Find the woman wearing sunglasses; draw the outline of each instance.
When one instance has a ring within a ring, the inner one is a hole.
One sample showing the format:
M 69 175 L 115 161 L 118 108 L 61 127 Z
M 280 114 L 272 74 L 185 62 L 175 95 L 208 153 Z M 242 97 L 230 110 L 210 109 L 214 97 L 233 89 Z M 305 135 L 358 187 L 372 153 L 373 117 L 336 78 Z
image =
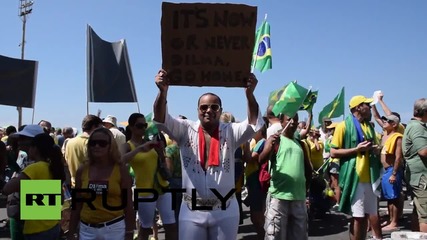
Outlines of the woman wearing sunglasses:
M 154 118 L 159 128 L 167 133 L 172 139 L 176 139 L 180 148 L 181 158 L 183 168 L 182 175 L 183 187 L 187 190 L 183 195 L 183 201 L 181 205 L 179 220 L 179 238 L 188 240 L 199 239 L 215 239 L 220 240 L 237 238 L 239 219 L 239 207 L 234 195 L 235 189 L 235 162 L 234 153 L 239 146 L 249 140 L 262 126 L 264 122 L 259 111 L 258 104 L 253 93 L 258 81 L 252 73 L 246 80 L 245 94 L 247 99 L 248 119 L 239 123 L 221 123 L 220 118 L 222 111 L 222 103 L 220 98 L 212 93 L 203 94 L 198 100 L 197 109 L 199 121 L 195 122 L 188 120 L 175 119 L 167 113 L 167 94 L 169 86 L 169 80 L 166 71 L 160 70 L 155 79 L 159 92 L 154 105 Z M 198 210 L 204 205 L 205 210 Z M 224 199 L 219 200 L 218 194 Z M 197 194 L 193 196 L 193 189 Z
M 135 226 L 135 214 L 133 209 L 132 192 L 131 188 L 132 184 L 131 178 L 126 167 L 120 163 L 120 155 L 118 147 L 110 130 L 103 128 L 98 128 L 91 133 L 87 143 L 88 151 L 88 161 L 77 170 L 76 177 L 76 190 L 81 189 L 91 189 L 93 194 L 77 192 L 77 197 L 82 198 L 89 198 L 95 194 L 95 200 L 91 202 L 95 209 L 92 209 L 88 204 L 80 202 L 76 202 L 76 207 L 71 213 L 70 227 L 68 239 L 92 240 L 99 239 L 112 240 L 121 239 L 132 240 Z M 107 194 L 107 200 L 108 206 L 102 203 L 103 194 Z M 77 235 L 77 228 L 78 224 L 80 229 Z M 109 207 L 118 207 L 116 210 Z
M 146 240 L 152 232 L 151 228 L 153 227 L 155 212 L 156 208 L 158 209 L 165 229 L 165 235 L 166 239 L 177 239 L 177 230 L 174 213 L 172 206 L 172 197 L 170 192 L 166 193 L 162 193 L 162 188 L 168 187 L 168 182 L 160 175 L 158 163 L 159 156 L 158 152 L 163 152 L 165 147 L 156 137 L 151 141 L 144 139 L 147 124 L 144 115 L 139 113 L 133 113 L 128 120 L 128 128 L 131 134 L 130 140 L 121 147 L 124 154 L 121 161 L 131 166 L 134 172 L 136 188 L 152 189 L 159 193 L 157 201 L 151 202 L 138 202 L 138 215 L 140 223 L 140 230 L 138 235 L 138 239 Z M 138 198 L 153 198 L 153 193 L 139 193 Z
M 27 166 L 18 177 L 10 180 L 3 189 L 3 194 L 9 194 L 13 192 L 19 192 L 20 186 L 20 180 L 47 180 L 51 179 L 60 180 L 62 184 L 65 180 L 65 175 L 61 149 L 55 144 L 53 138 L 48 134 L 42 133 L 35 136 L 31 141 L 28 153 L 28 158 L 35 161 L 34 163 Z M 23 231 L 25 239 L 32 240 L 42 239 L 47 240 L 55 240 L 59 238 L 60 232 L 59 220 L 25 220 Z

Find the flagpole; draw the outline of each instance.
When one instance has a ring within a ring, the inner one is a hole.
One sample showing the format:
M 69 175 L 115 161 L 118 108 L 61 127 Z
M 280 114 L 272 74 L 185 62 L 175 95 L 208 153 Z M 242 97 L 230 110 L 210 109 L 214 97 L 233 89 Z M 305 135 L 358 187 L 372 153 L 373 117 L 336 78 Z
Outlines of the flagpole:
M 255 69 L 257 61 L 259 50 L 259 39 L 256 39 L 257 44 L 257 48 L 256 55 L 254 60 L 254 64 L 252 66 L 251 73 L 253 73 Z M 263 23 L 265 22 L 267 18 L 267 14 L 265 14 L 265 17 Z
M 89 102 L 87 100 L 87 115 L 89 115 Z
M 140 107 L 138 102 L 136 102 L 137 106 L 137 109 L 138 113 L 142 113 L 140 111 Z
M 33 107 L 32 111 L 33 109 L 32 114 L 32 124 L 34 124 L 35 114 L 35 107 Z

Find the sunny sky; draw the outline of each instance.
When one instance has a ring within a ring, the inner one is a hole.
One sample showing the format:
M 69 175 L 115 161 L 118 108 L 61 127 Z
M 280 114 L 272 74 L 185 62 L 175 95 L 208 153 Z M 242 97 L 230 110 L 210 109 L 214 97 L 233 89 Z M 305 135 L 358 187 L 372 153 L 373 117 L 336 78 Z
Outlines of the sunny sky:
M 295 0 L 289 1 L 277 0 L 248 0 L 244 1 L 227 1 L 231 3 L 246 4 L 258 7 L 258 27 L 267 13 L 271 29 L 271 39 L 273 59 L 273 69 L 263 73 L 256 72 L 259 82 L 255 93 L 263 114 L 265 110 L 269 93 L 293 80 L 298 80 L 299 85 L 319 90 L 319 96 L 314 111 L 316 120 L 318 112 L 337 95 L 341 87 L 345 86 L 346 106 L 352 95 L 372 96 L 374 90 L 382 90 L 385 95 L 384 99 L 391 109 L 400 113 L 404 123 L 410 119 L 414 102 L 417 98 L 426 97 L 427 77 L 427 1 L 423 0 L 349 0 Z M 91 25 L 95 32 L 106 41 L 117 41 L 122 38 L 126 39 L 139 105 L 142 113 L 146 114 L 152 111 L 152 106 L 158 91 L 153 78 L 162 64 L 160 36 L 161 1 L 153 0 L 91 0 L 60 1 L 56 0 L 34 0 L 33 10 L 27 23 L 25 58 L 39 61 L 34 124 L 43 119 L 51 121 L 54 127 L 74 126 L 80 129 L 81 121 L 86 114 L 86 24 Z M 171 86 L 168 99 L 169 111 L 174 117 L 180 114 L 193 119 L 197 118 L 196 104 L 199 96 L 205 92 L 216 92 L 222 99 L 224 111 L 232 112 L 240 121 L 246 117 L 246 103 L 244 89 Z M 0 1 L 0 55 L 16 58 L 20 58 L 21 50 L 19 46 L 22 36 L 22 22 L 18 15 L 19 0 Z M 111 104 L 89 103 L 89 112 L 95 114 L 101 108 L 103 117 L 109 114 L 115 115 L 119 121 L 127 121 L 128 116 L 137 110 L 136 103 L 123 103 Z M 15 107 L 0 105 L 0 126 L 17 125 L 18 115 Z M 30 124 L 32 120 L 32 109 L 23 109 L 23 124 Z M 301 112 L 300 119 L 307 115 Z M 223 1 L 205 1 L 210 3 Z

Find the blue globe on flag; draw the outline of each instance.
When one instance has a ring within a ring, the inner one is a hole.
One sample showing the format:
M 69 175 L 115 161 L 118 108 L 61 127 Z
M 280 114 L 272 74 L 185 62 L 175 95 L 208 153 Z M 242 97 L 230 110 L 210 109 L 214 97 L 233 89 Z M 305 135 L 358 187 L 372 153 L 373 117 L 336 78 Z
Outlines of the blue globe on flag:
M 257 51 L 258 58 L 262 58 L 267 56 L 271 54 L 267 52 L 271 47 L 270 40 L 270 36 L 266 35 L 262 37 L 262 41 L 259 43 L 258 52 Z

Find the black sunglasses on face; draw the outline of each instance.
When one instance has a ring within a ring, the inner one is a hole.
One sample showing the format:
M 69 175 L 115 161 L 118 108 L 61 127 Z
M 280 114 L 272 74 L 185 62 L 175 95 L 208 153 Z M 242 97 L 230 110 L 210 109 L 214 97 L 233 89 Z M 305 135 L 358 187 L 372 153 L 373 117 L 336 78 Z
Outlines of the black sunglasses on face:
M 221 107 L 220 106 L 219 104 L 213 104 L 209 105 L 207 104 L 203 104 L 199 106 L 199 110 L 203 112 L 205 112 L 210 108 L 212 111 L 217 112 L 219 111 Z
M 100 147 L 104 148 L 105 147 L 109 145 L 110 143 L 109 141 L 103 140 L 90 140 L 88 143 L 89 146 L 91 147 L 95 147 L 97 145 Z
M 146 123 L 136 123 L 134 126 L 139 129 L 147 128 L 148 124 Z

